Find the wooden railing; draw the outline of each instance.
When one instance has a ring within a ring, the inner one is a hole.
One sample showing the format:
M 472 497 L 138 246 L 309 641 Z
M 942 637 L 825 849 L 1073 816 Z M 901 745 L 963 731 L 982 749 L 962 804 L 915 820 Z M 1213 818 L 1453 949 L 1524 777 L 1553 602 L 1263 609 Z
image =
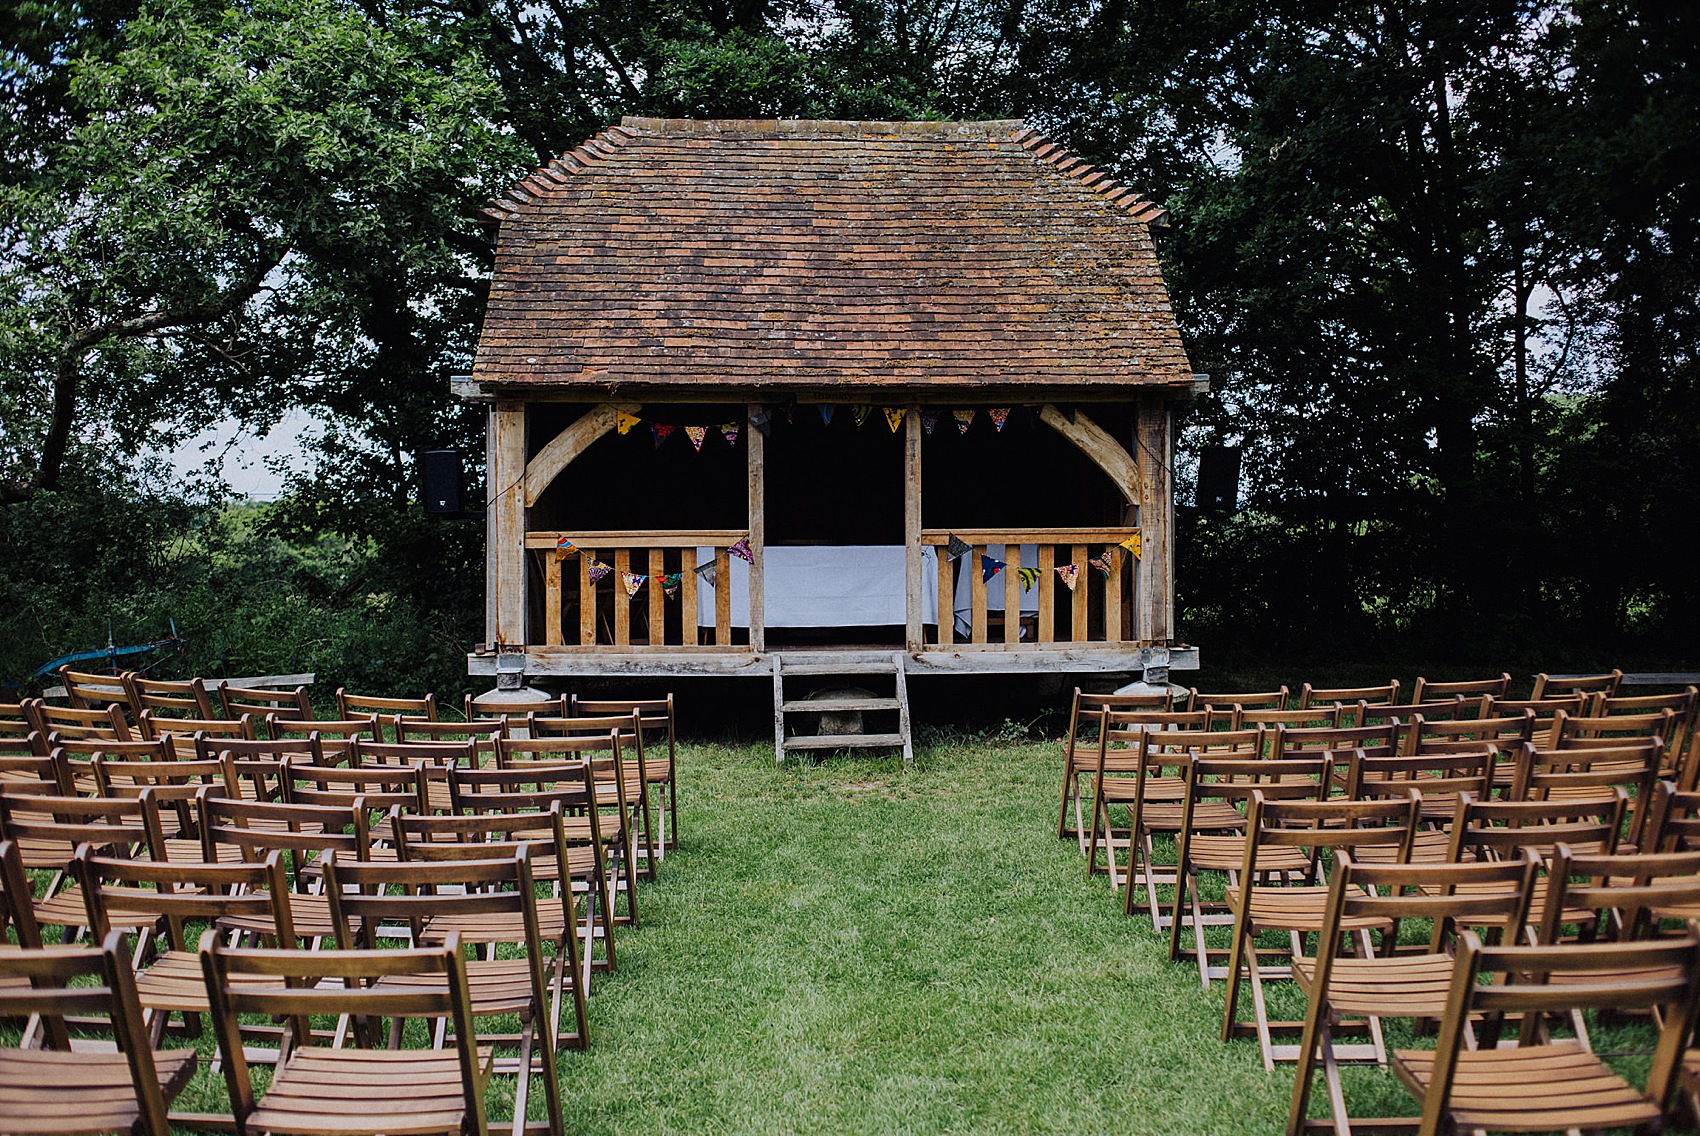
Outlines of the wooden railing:
M 922 530 L 921 544 L 934 547 L 937 562 L 939 609 L 936 641 L 928 646 L 1073 643 L 1119 643 L 1137 640 L 1132 601 L 1137 560 L 1119 544 L 1139 531 L 1135 527 L 1078 529 Z M 1024 587 L 1017 569 L 1023 565 L 1021 545 L 1036 546 L 1035 564 L 1036 616 L 1021 616 Z M 970 572 L 969 632 L 966 640 L 958 638 L 953 609 L 959 572 Z M 981 557 L 988 554 L 1008 565 L 988 582 L 983 578 Z M 1069 563 L 1081 566 L 1072 592 L 1054 570 Z M 946 550 L 952 536 L 971 546 L 971 551 L 952 561 Z M 988 612 L 988 588 L 1003 589 L 1003 613 Z M 1108 578 L 1089 562 L 1109 551 L 1111 570 Z M 1001 628 L 994 627 L 992 616 L 1001 618 Z
M 709 642 L 720 648 L 732 648 L 730 546 L 749 534 L 747 529 L 657 532 L 528 532 L 524 543 L 528 551 L 541 557 L 544 586 L 542 601 L 544 642 L 551 646 L 567 646 L 566 628 L 575 627 L 571 646 L 697 646 Z M 697 574 L 699 549 L 713 549 L 714 623 L 706 628 L 699 620 L 699 589 L 710 584 Z M 623 581 L 627 572 L 650 577 L 635 597 L 628 598 Z M 561 559 L 555 550 L 563 534 L 579 549 Z M 678 590 L 669 597 L 663 585 L 664 576 L 679 574 Z M 593 579 L 593 561 L 605 564 L 611 569 L 599 579 Z

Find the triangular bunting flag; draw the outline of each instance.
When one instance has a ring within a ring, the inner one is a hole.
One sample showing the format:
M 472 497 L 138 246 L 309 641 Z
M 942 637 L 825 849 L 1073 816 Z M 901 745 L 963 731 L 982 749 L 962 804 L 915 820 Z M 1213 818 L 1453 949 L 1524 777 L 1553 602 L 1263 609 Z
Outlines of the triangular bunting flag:
M 628 572 L 622 572 L 621 577 L 628 599 L 635 598 L 637 592 L 641 589 L 648 579 L 647 575 Z
M 829 425 L 832 422 L 835 411 L 835 405 L 828 403 L 819 405 L 819 412 L 822 422 Z
M 1104 553 L 1089 560 L 1090 565 L 1101 573 L 1107 578 L 1111 576 L 1114 566 L 1114 549 L 1107 549 Z
M 988 411 L 991 418 L 997 431 L 1001 432 L 1010 413 L 1010 408 L 995 408 Z
M 659 579 L 666 596 L 670 598 L 677 594 L 681 586 L 683 572 L 664 575 Z
M 754 564 L 753 552 L 750 547 L 748 537 L 744 537 L 733 543 L 727 550 L 730 554 L 748 563 Z
M 956 410 L 952 412 L 960 434 L 965 434 L 971 425 L 975 414 L 975 410 L 970 409 L 966 410 Z
M 578 554 L 579 550 L 568 536 L 564 535 L 558 538 L 555 552 L 558 560 L 564 560 L 570 556 Z
M 696 451 L 700 452 L 708 428 L 701 426 L 685 426 L 684 431 Z
M 893 408 L 887 407 L 882 409 L 890 430 L 894 433 L 899 429 L 904 419 L 906 412 L 905 408 Z
M 955 560 L 967 554 L 972 550 L 970 545 L 951 534 L 946 545 L 946 552 L 949 560 Z
M 589 561 L 589 577 L 592 583 L 598 582 L 612 571 L 612 566 L 593 558 Z
M 1072 593 L 1076 589 L 1081 566 L 1077 564 L 1057 565 L 1055 570 L 1059 577 Z
M 921 412 L 921 417 L 924 433 L 930 436 L 939 420 L 938 412 L 924 409 Z
M 871 407 L 863 404 L 858 404 L 853 407 L 853 416 L 856 424 L 859 428 L 863 425 L 871 412 Z
M 1137 531 L 1133 535 L 1119 543 L 1119 547 L 1126 549 L 1137 559 L 1141 558 L 1142 552 L 1142 533 Z
M 716 586 L 716 568 L 715 561 L 711 560 L 705 562 L 694 569 L 695 573 L 700 577 L 711 587 Z
M 1006 562 L 981 554 L 981 566 L 983 581 L 989 581 L 1006 566 Z
M 616 411 L 616 425 L 618 434 L 622 436 L 626 435 L 641 421 L 637 416 L 621 411 Z
M 1023 566 L 1017 569 L 1022 589 L 1029 592 L 1036 584 L 1040 575 L 1039 568 Z
M 740 430 L 739 424 L 735 421 L 723 423 L 720 428 L 721 432 L 729 444 L 734 446 L 737 444 Z
M 659 423 L 651 423 L 655 447 L 658 448 L 676 429 L 675 425 Z

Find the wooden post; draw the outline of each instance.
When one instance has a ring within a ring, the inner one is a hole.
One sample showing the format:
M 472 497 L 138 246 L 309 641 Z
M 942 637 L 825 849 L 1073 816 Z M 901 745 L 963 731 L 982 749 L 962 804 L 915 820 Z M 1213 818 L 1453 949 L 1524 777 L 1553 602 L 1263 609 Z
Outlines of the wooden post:
M 988 642 L 987 591 L 981 560 L 989 546 L 975 544 L 968 555 L 971 589 L 971 626 L 970 643 L 981 644 Z
M 749 632 L 751 649 L 758 653 L 765 651 L 765 614 L 764 581 L 765 551 L 765 436 L 748 420 L 763 409 L 759 404 L 752 404 L 746 407 L 746 430 L 748 461 L 748 499 L 749 545 L 754 561 L 749 567 Z
M 731 559 L 726 548 L 716 548 L 715 553 L 715 646 L 724 649 L 731 645 Z
M 526 459 L 526 409 L 520 401 L 497 401 L 491 408 L 487 430 L 487 639 L 494 643 L 524 645 L 527 640 L 527 617 L 524 484 Z
M 904 506 L 905 534 L 905 607 L 906 613 L 905 636 L 906 650 L 912 653 L 921 650 L 923 643 L 923 585 L 921 483 L 922 426 L 919 405 L 908 406 L 905 419 Z
M 1136 578 L 1139 590 L 1135 600 L 1141 640 L 1162 645 L 1173 637 L 1174 547 L 1172 537 L 1173 498 L 1170 468 L 1172 464 L 1172 413 L 1161 396 L 1143 396 L 1138 404 L 1135 440 L 1141 479 L 1138 523 L 1142 533 L 1142 556 Z

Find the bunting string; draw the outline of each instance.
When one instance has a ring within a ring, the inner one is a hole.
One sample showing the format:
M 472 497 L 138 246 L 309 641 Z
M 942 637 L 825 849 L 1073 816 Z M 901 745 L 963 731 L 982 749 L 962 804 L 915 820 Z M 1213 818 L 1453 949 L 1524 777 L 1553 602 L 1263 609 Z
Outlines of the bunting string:
M 716 428 L 729 446 L 737 446 L 744 423 L 738 420 L 720 422 L 717 427 L 708 423 L 682 423 L 649 417 L 632 410 L 615 409 L 616 432 L 623 437 L 641 424 L 648 424 L 654 447 L 658 449 L 677 432 L 687 438 L 695 452 L 702 452 L 705 441 Z M 981 411 L 973 408 L 948 410 L 924 407 L 918 412 L 924 433 L 930 436 L 947 415 L 955 422 L 959 434 L 967 434 Z M 908 413 L 908 408 L 867 404 L 850 404 L 850 416 L 859 428 L 878 415 L 893 433 L 900 431 Z M 996 433 L 1002 433 L 1015 407 L 997 407 L 984 410 Z M 771 428 L 773 417 L 766 409 L 750 414 L 749 425 L 765 433 Z M 836 420 L 837 404 L 822 403 L 817 406 L 821 424 L 829 426 Z M 796 422 L 792 407 L 782 407 L 777 410 L 789 424 Z M 1029 417 L 1036 415 L 1037 407 L 1028 406 Z
M 1142 547 L 1142 533 L 1136 532 L 1083 563 L 1073 563 L 1055 566 L 1053 570 L 1064 585 L 1072 592 L 1076 589 L 1082 569 L 1086 567 L 1096 568 L 1107 579 L 1116 569 L 1116 553 L 1118 549 L 1127 551 L 1136 560 L 1140 558 Z M 950 533 L 941 553 L 951 561 L 956 561 L 973 551 L 973 546 Z M 1010 565 L 1005 561 L 983 553 L 979 557 L 983 582 L 988 582 Z M 1035 567 L 1015 565 L 1023 592 L 1030 591 L 1037 585 L 1043 571 Z

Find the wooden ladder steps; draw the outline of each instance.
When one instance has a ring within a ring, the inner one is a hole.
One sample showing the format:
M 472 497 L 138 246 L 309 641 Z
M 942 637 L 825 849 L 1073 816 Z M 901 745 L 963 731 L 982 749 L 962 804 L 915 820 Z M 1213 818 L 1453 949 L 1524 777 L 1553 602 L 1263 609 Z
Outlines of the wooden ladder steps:
M 853 675 L 895 675 L 899 668 L 895 663 L 886 661 L 834 662 L 801 663 L 788 662 L 784 664 L 784 677 L 811 677 Z
M 827 713 L 857 711 L 900 710 L 900 701 L 894 697 L 842 697 L 786 701 L 781 705 L 784 713 L 810 712 L 817 713 Z
M 782 765 L 788 752 L 846 749 L 901 748 L 905 766 L 912 764 L 913 754 L 904 656 L 899 651 L 871 659 L 866 656 L 833 658 L 814 653 L 788 658 L 781 651 L 772 655 L 774 693 L 775 761 Z M 897 716 L 897 732 L 791 734 L 787 727 L 787 715 L 851 714 L 865 712 Z M 788 697 L 784 681 L 797 678 L 846 679 L 845 686 L 854 686 L 855 676 L 880 676 L 891 681 L 891 695 L 865 694 L 852 691 L 829 693 L 814 699 Z
M 783 744 L 787 751 L 796 750 L 887 747 L 900 749 L 904 744 L 904 737 L 901 733 L 883 734 L 817 735 L 788 737 Z

